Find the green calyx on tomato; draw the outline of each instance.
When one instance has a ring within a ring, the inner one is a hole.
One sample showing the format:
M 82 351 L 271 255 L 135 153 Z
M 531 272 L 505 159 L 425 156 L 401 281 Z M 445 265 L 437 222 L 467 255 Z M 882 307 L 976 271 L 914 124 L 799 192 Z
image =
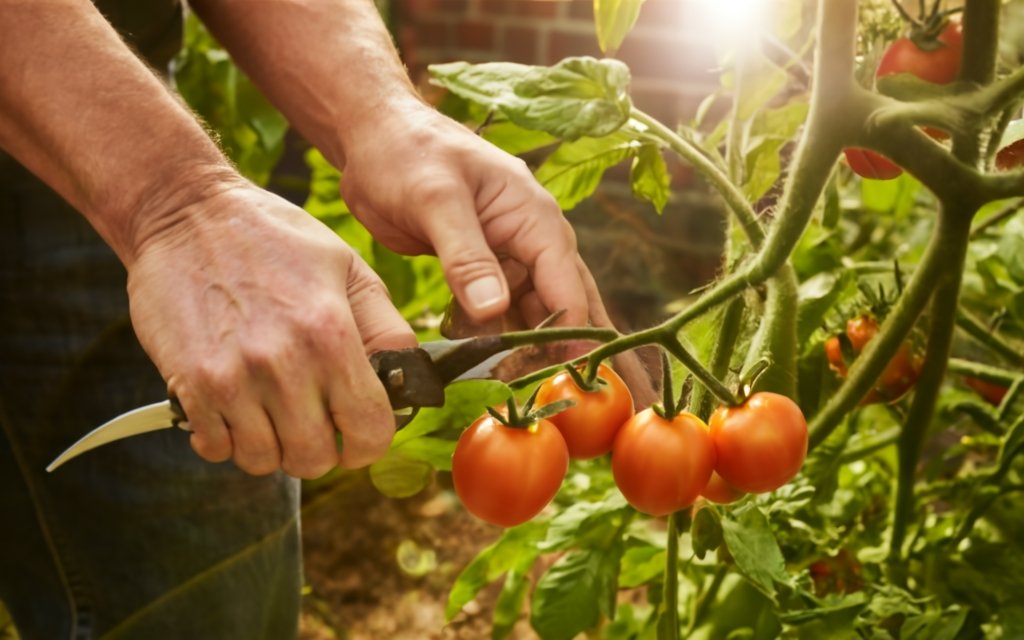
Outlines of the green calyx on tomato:
M 629 503 L 640 512 L 655 516 L 664 516 L 692 505 L 706 487 L 715 467 L 716 458 L 715 449 L 707 425 L 695 415 L 683 412 L 668 420 L 649 408 L 639 412 L 622 425 L 615 439 L 612 450 L 612 469 L 615 482 Z
M 633 398 L 624 381 L 608 366 L 601 364 L 596 371 L 597 377 L 589 384 L 584 380 L 577 369 L 571 367 L 541 383 L 535 400 L 542 405 L 551 406 L 560 402 L 572 402 L 572 406 L 551 416 L 549 420 L 560 432 L 565 440 L 571 459 L 586 459 L 598 457 L 609 452 L 619 429 L 634 413 Z
M 739 406 L 721 406 L 713 413 L 709 422 L 710 435 L 716 452 L 715 472 L 729 485 L 737 490 L 750 493 L 765 493 L 781 487 L 798 474 L 806 456 L 808 443 L 807 422 L 799 406 L 788 397 L 770 392 L 758 392 L 745 399 Z

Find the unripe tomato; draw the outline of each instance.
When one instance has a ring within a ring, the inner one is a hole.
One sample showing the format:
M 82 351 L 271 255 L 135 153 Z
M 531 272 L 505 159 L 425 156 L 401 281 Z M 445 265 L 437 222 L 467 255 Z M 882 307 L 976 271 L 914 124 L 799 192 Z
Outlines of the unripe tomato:
M 728 504 L 737 500 L 745 495 L 745 493 L 734 487 L 724 480 L 717 472 L 713 472 L 711 477 L 706 487 L 701 493 L 702 497 L 712 502 L 719 504 Z
M 770 392 L 758 392 L 746 399 L 742 404 L 732 407 L 724 406 L 715 411 L 709 422 L 711 435 L 717 454 L 716 472 L 728 483 L 739 490 L 751 493 L 763 493 L 779 488 L 796 476 L 806 456 L 808 441 L 807 423 L 800 408 L 788 397 Z
M 879 180 L 886 180 L 898 178 L 903 172 L 900 167 L 880 154 L 866 149 L 856 148 L 847 148 L 843 150 L 848 164 L 853 171 L 861 177 Z
M 512 527 L 527 521 L 539 513 L 555 496 L 568 469 L 569 458 L 566 444 L 557 429 L 548 420 L 540 420 L 525 428 L 508 427 L 486 413 L 464 431 L 457 442 L 452 461 L 452 478 L 456 493 L 467 510 L 478 518 L 502 527 Z
M 904 342 L 889 362 L 872 389 L 859 404 L 863 405 L 881 402 L 895 402 L 908 392 L 914 385 L 919 376 L 921 364 L 915 355 L 909 342 Z M 879 327 L 877 320 L 871 316 L 863 314 L 847 320 L 846 333 L 855 356 L 860 354 L 869 341 L 877 334 Z M 830 367 L 841 377 L 845 377 L 848 373 L 838 336 L 833 336 L 826 341 L 825 348 Z
M 571 374 L 565 370 L 541 384 L 536 401 L 538 407 L 561 400 L 572 400 L 575 405 L 547 419 L 556 426 L 565 440 L 571 458 L 578 459 L 594 458 L 609 452 L 619 429 L 633 414 L 634 410 L 632 395 L 623 380 L 609 367 L 602 364 L 598 367 L 599 389 L 595 391 L 586 391 L 577 386 Z
M 651 409 L 645 409 L 635 415 L 622 426 L 614 442 L 612 453 L 612 469 L 615 482 L 629 503 L 639 511 L 656 516 L 666 515 L 692 505 L 706 486 L 714 468 L 715 452 L 706 424 L 694 415 L 682 412 L 670 420 L 663 418 Z

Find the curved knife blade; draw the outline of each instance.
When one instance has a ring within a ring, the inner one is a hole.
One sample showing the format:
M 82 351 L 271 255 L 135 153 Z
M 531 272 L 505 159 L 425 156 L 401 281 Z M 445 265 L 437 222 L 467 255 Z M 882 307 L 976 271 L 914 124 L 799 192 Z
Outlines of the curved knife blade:
M 69 460 L 85 452 L 111 442 L 131 436 L 177 426 L 187 430 L 184 415 L 176 401 L 172 400 L 165 400 L 132 410 L 114 418 L 86 434 L 62 453 L 46 467 L 47 472 L 51 472 Z

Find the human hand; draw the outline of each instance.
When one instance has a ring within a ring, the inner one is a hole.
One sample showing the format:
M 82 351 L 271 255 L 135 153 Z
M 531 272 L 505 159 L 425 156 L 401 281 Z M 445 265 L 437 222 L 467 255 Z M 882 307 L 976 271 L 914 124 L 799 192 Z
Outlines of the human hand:
M 453 121 L 417 101 L 364 117 L 347 135 L 341 192 L 354 214 L 383 245 L 402 254 L 437 253 L 455 297 L 473 321 L 482 322 L 496 318 L 512 308 L 528 327 L 537 324 L 556 310 L 566 310 L 559 324 L 579 327 L 588 323 L 589 305 L 573 232 L 553 197 L 540 186 L 522 161 L 501 151 Z
M 300 478 L 316 478 L 340 463 L 348 468 L 366 465 L 385 454 L 396 428 L 387 396 L 366 356 L 374 351 L 415 346 L 415 335 L 391 304 L 386 289 L 375 273 L 334 233 L 300 209 L 241 180 L 175 213 L 170 224 L 145 238 L 129 268 L 128 286 L 133 324 L 141 343 L 188 414 L 193 448 L 202 457 L 213 462 L 231 459 L 244 471 L 259 475 L 279 470 Z M 334 435 L 340 430 L 344 445 L 339 458 Z

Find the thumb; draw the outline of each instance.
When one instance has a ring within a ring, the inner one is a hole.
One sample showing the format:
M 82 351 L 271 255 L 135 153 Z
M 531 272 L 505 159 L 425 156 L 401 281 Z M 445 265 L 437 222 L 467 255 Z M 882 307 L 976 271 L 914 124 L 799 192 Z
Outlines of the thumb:
M 432 215 L 424 216 L 423 230 L 440 260 L 448 283 L 455 297 L 473 321 L 482 322 L 498 317 L 508 309 L 510 302 L 509 286 L 499 263 L 488 245 L 472 202 L 457 198 L 452 198 L 440 206 Z

